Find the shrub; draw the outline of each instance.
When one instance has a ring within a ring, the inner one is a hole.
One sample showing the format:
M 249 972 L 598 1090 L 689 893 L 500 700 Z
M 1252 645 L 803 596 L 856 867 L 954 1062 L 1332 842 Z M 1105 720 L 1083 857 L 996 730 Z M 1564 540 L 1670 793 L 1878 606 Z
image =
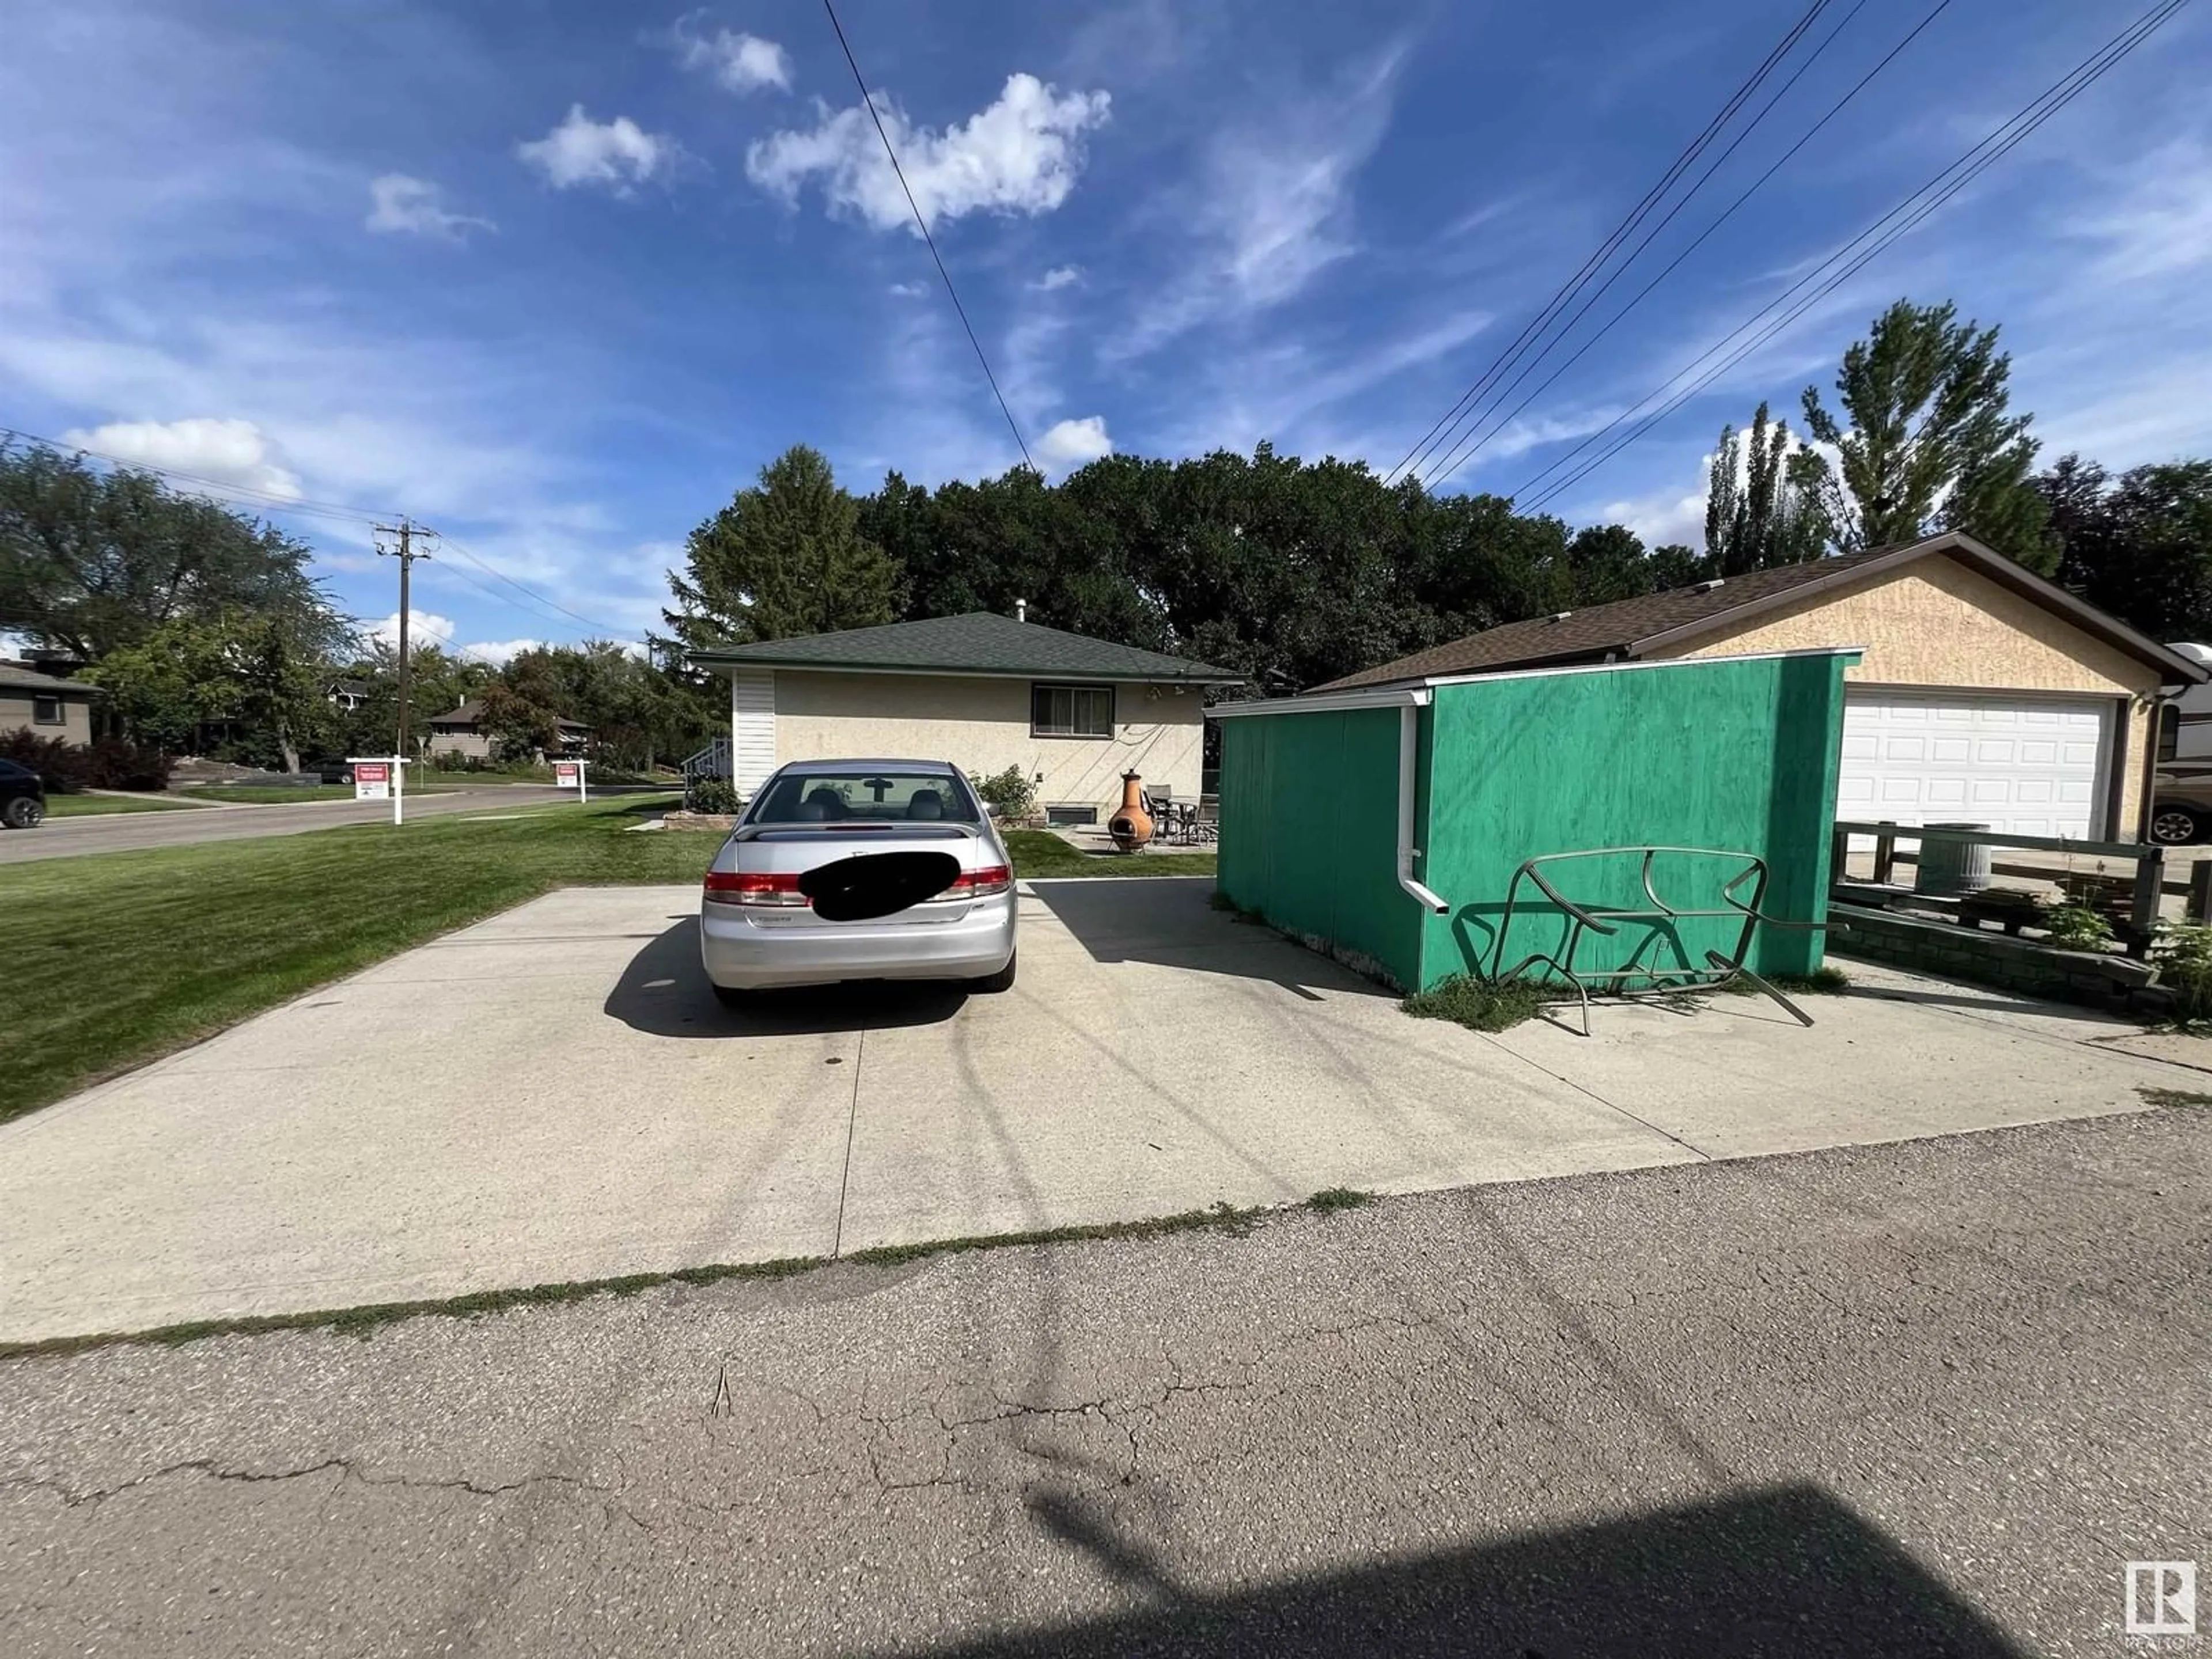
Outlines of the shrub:
M 1001 819 L 1012 823 L 1027 822 L 1036 811 L 1036 791 L 1026 772 L 1019 766 L 1011 765 L 999 773 L 974 779 L 976 793 Z
M 687 790 L 685 804 L 687 810 L 704 814 L 735 814 L 740 808 L 738 792 L 729 780 L 706 777 L 693 780 Z
M 2094 909 L 2076 903 L 2052 907 L 2043 918 L 2052 945 L 2069 950 L 2096 951 L 2106 949 L 2115 938 L 2112 927 L 2104 915 Z
M 2212 925 L 2183 924 L 2162 927 L 2153 954 L 2160 970 L 2160 981 L 2177 994 L 2179 1019 L 2191 1023 L 2212 1018 Z
M 157 748 L 113 737 L 102 738 L 88 745 L 71 744 L 57 738 L 43 738 L 27 729 L 0 736 L 0 754 L 40 774 L 51 791 L 71 793 L 88 789 L 158 791 L 167 788 L 169 769 L 167 759 Z
M 1494 981 L 1462 973 L 1445 978 L 1431 989 L 1406 996 L 1400 1006 L 1413 1017 L 1446 1019 L 1480 1031 L 1500 1031 L 1533 1017 L 1547 1000 L 1556 1000 L 1557 993 L 1538 984 L 1521 980 Z

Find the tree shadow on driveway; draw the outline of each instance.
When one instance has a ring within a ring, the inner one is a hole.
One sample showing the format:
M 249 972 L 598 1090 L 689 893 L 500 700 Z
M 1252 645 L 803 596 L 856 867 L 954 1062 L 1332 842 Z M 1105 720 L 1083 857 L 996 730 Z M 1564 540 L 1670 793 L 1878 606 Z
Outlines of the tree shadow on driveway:
M 743 1009 L 726 1008 L 718 1001 L 701 963 L 697 919 L 687 915 L 651 940 L 631 959 L 602 1006 L 605 1013 L 641 1032 L 669 1037 L 719 1039 L 836 1033 L 929 1024 L 949 1019 L 964 1005 L 969 993 L 958 982 L 873 981 L 755 993 Z

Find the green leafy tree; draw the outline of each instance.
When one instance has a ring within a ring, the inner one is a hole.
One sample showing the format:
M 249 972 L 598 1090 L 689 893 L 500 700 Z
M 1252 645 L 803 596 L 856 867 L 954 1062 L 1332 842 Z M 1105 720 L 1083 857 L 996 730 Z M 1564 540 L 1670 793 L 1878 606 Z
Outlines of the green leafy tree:
M 889 556 L 859 532 L 857 504 L 836 483 L 828 460 L 810 447 L 796 445 L 763 469 L 757 486 L 738 491 L 729 504 L 692 531 L 686 544 L 685 574 L 670 574 L 678 608 L 663 613 L 677 638 L 688 648 L 763 641 L 888 623 L 896 616 L 900 574 Z
M 258 763 L 280 763 L 286 771 L 298 771 L 301 747 L 334 731 L 332 711 L 325 697 L 330 670 L 312 641 L 300 639 L 286 617 L 233 611 L 211 619 L 181 617 L 161 625 L 136 643 L 109 651 L 83 678 L 106 689 L 111 708 L 128 736 L 174 754 L 210 748 Z
M 1803 407 L 1810 438 L 1839 453 L 1839 467 L 1814 450 L 1802 451 L 1790 460 L 1790 477 L 1826 517 L 1834 544 L 1844 552 L 1911 540 L 1940 529 L 1964 530 L 2039 572 L 2053 568 L 2056 551 L 2046 533 L 2047 508 L 2029 479 L 2038 445 L 2027 434 L 2032 416 L 2009 412 L 2009 357 L 1997 350 L 1998 330 L 1957 321 L 1954 304 L 1920 307 L 1902 299 L 1875 319 L 1869 337 L 1847 349 L 1836 384 L 1843 420 L 1827 411 L 1815 386 L 1805 388 Z
M 2058 580 L 2094 603 L 2161 641 L 2212 641 L 2212 460 L 2191 460 L 2139 466 L 2113 481 L 2102 467 L 2070 453 L 2035 480 L 2049 508 L 2051 530 L 2060 545 Z
M 531 702 L 589 726 L 592 756 L 604 765 L 642 770 L 658 761 L 673 763 L 690 753 L 726 719 L 726 708 L 712 712 L 701 708 L 677 683 L 618 643 L 589 640 L 580 645 L 545 647 L 519 653 L 501 676 L 508 687 Z
M 1724 425 L 1709 467 L 1705 538 L 1710 574 L 1725 577 L 1820 556 L 1832 527 L 1813 498 L 1790 477 L 1790 434 L 1786 422 L 1770 422 L 1768 405 L 1762 401 L 1746 436 Z
M 480 726 L 491 744 L 494 759 L 505 763 L 531 762 L 559 750 L 558 711 L 501 678 L 490 681 L 477 696 Z
M 0 443 L 0 614 L 41 645 L 88 664 L 142 641 L 170 623 L 247 612 L 282 621 L 283 636 L 295 648 L 338 657 L 348 650 L 349 628 L 309 569 L 311 549 L 276 528 L 204 499 L 171 491 L 152 475 L 127 469 L 98 472 L 84 459 L 42 446 Z

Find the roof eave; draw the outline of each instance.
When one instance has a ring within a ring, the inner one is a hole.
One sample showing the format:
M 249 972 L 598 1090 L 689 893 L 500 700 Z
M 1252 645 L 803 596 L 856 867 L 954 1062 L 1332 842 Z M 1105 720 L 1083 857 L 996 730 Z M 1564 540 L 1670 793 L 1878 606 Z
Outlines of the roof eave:
M 1246 683 L 1244 677 L 1198 664 L 1190 671 L 1170 672 L 1137 669 L 1103 670 L 1072 668 L 1063 665 L 1027 667 L 1005 667 L 829 661 L 723 653 L 688 653 L 688 664 L 702 669 L 749 667 L 805 672 L 845 672 L 1102 682 L 1122 684 L 1181 684 L 1200 685 L 1234 685 Z
M 1881 576 L 1929 556 L 1948 556 L 2065 618 L 2084 632 L 2160 671 L 2169 684 L 2196 684 L 2212 680 L 2212 669 L 2192 661 L 1962 532 L 1949 532 L 1899 546 L 1887 554 L 1631 642 L 1624 649 L 1637 658 L 1669 649 L 1712 633 L 1724 633 L 1743 623 L 1868 579 Z

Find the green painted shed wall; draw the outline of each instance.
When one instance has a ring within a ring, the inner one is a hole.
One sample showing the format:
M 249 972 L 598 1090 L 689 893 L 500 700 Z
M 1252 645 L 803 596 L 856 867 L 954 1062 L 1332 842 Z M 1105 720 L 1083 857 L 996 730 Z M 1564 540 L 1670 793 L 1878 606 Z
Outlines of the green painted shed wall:
M 1395 870 L 1399 710 L 1390 708 L 1223 720 L 1218 890 L 1231 902 L 1358 969 L 1408 988 L 1420 983 L 1421 909 L 1397 885 Z
M 1515 868 L 1529 856 L 1605 847 L 1654 844 L 1723 849 L 1765 856 L 1771 872 L 1763 907 L 1769 915 L 1802 921 L 1825 919 L 1846 656 L 1823 654 L 1694 661 L 1550 675 L 1480 679 L 1436 687 L 1428 734 L 1431 775 L 1421 826 L 1422 879 L 1453 906 L 1449 915 L 1423 915 L 1422 984 L 1462 971 L 1489 972 L 1562 945 L 1566 920 L 1524 881 L 1502 953 L 1498 932 Z M 1741 924 L 1715 919 L 1651 927 L 1626 922 L 1613 937 L 1585 935 L 1576 966 L 1702 965 L 1707 947 L 1734 951 Z M 1580 860 L 1553 878 L 1563 896 L 1579 904 L 1622 908 L 1644 903 L 1638 859 Z M 1652 871 L 1659 896 L 1679 908 L 1718 908 L 1721 884 L 1741 865 L 1662 857 Z M 1816 932 L 1760 928 L 1750 962 L 1759 973 L 1806 973 L 1820 964 L 1823 936 Z

